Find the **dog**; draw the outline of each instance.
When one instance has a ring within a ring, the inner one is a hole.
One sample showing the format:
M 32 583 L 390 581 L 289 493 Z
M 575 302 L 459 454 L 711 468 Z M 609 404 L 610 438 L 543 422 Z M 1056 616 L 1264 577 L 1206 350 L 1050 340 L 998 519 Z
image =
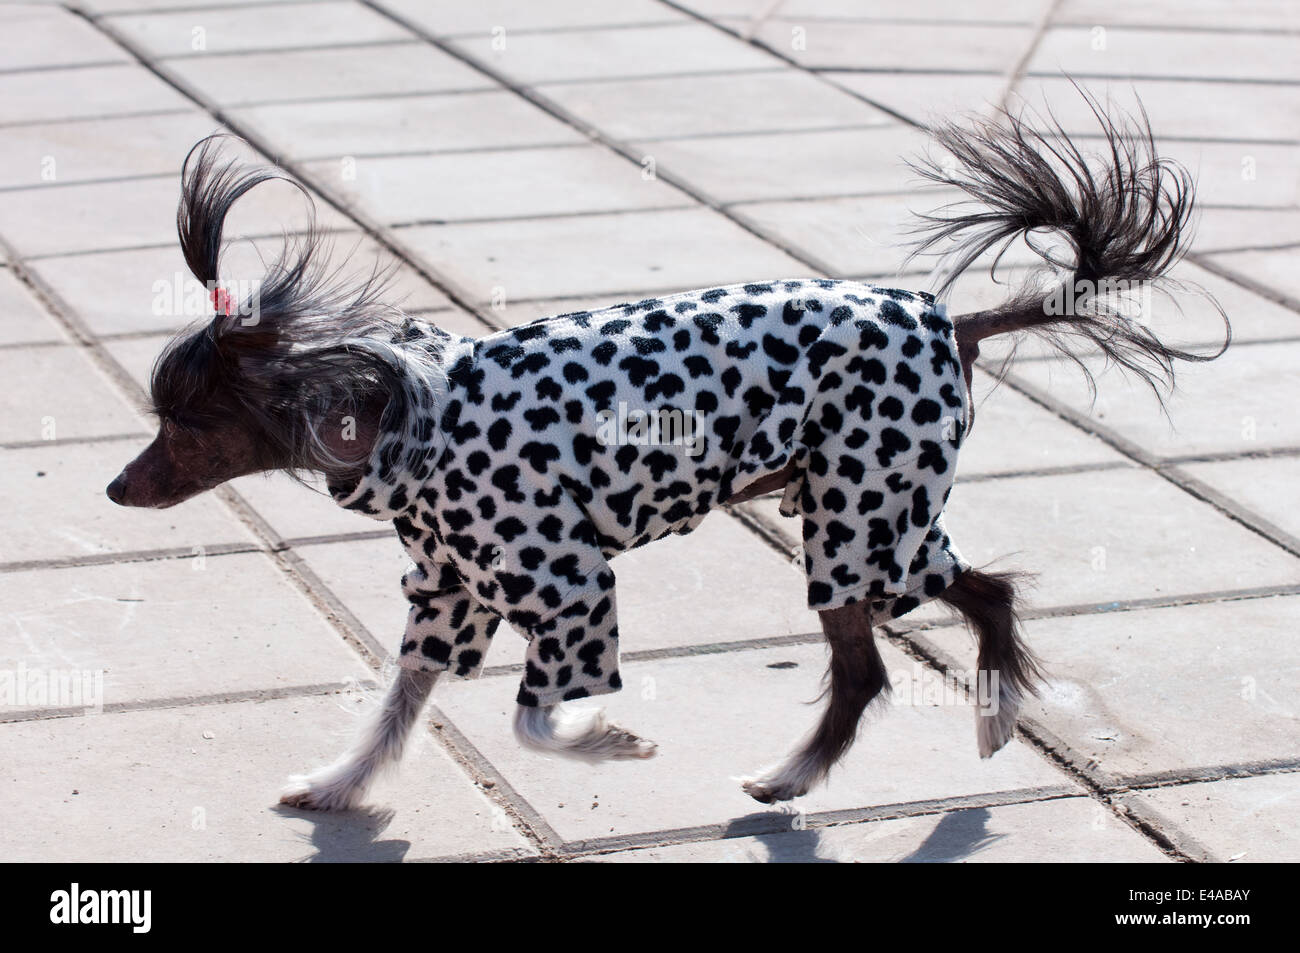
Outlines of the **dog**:
M 254 297 L 235 301 L 219 284 L 225 214 L 249 190 L 282 173 L 227 160 L 217 137 L 198 143 L 184 162 L 177 231 L 188 267 L 213 293 L 216 317 L 173 338 L 153 368 L 150 393 L 159 435 L 106 489 L 110 500 L 125 506 L 168 507 L 247 473 L 275 470 L 322 475 L 338 504 L 392 524 L 413 561 L 401 583 L 411 606 L 395 678 L 372 722 L 339 761 L 290 782 L 281 803 L 303 809 L 338 810 L 358 806 L 379 770 L 395 762 L 441 672 L 474 676 L 502 619 L 530 640 L 513 726 L 520 742 L 536 750 L 587 760 L 648 758 L 656 745 L 568 702 L 619 689 L 617 612 L 611 556 L 695 526 L 716 507 L 781 491 L 783 513 L 802 516 L 809 606 L 818 611 L 830 652 L 826 710 L 814 731 L 785 761 L 742 785 L 760 803 L 795 799 L 823 780 L 852 744 L 866 708 L 890 688 L 872 629 L 937 598 L 965 619 L 978 642 L 978 669 L 996 685 L 996 703 L 976 710 L 977 750 L 988 758 L 1012 738 L 1021 702 L 1043 682 L 1042 668 L 1020 633 L 1016 574 L 975 568 L 961 558 L 942 522 L 960 448 L 975 418 L 970 383 L 982 340 L 1018 332 L 1039 335 L 1074 361 L 1095 352 L 1148 383 L 1160 397 L 1173 388 L 1174 362 L 1214 359 L 1167 345 L 1104 288 L 1157 283 L 1185 252 L 1194 186 L 1187 170 L 1158 155 L 1148 122 L 1110 113 L 1089 97 L 1107 147 L 1092 159 L 1054 122 L 1037 129 L 1021 115 L 940 125 L 933 135 L 950 160 L 919 159 L 911 166 L 928 181 L 964 191 L 967 201 L 922 217 L 914 253 L 944 251 L 951 267 L 937 295 L 817 278 L 767 281 L 696 291 L 546 319 L 477 339 L 454 335 L 384 305 L 385 274 L 355 280 L 330 273 L 316 231 L 287 243 Z M 1040 279 L 994 309 L 950 316 L 940 298 L 981 255 L 1047 230 L 1064 236 L 1074 254 L 1063 281 L 1074 307 L 1060 314 Z

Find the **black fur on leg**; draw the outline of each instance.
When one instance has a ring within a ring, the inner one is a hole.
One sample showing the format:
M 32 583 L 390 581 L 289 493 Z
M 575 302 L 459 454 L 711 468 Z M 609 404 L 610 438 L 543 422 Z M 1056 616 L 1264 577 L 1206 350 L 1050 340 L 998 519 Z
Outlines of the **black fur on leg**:
M 1017 608 L 1017 583 L 1028 578 L 1030 574 L 1017 572 L 988 572 L 972 569 L 959 574 L 953 584 L 940 595 L 940 599 L 962 615 L 979 643 L 978 668 L 983 671 L 996 672 L 1003 687 L 1018 695 L 1038 694 L 1039 684 L 1046 679 L 1039 661 L 1023 640 Z
M 745 782 L 743 788 L 750 796 L 763 803 L 788 800 L 804 794 L 823 779 L 853 743 L 863 711 L 875 699 L 890 690 L 884 663 L 874 642 L 868 604 L 858 603 L 818 613 L 832 654 L 822 698 L 830 698 L 821 720 L 815 730 L 781 766 L 760 779 Z

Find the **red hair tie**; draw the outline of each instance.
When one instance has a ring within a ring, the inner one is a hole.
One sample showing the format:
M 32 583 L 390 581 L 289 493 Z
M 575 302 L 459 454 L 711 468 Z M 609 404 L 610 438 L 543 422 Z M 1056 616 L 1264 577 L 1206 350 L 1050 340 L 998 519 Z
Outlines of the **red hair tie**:
M 218 285 L 212 289 L 211 296 L 213 307 L 218 314 L 229 316 L 232 312 L 232 300 L 228 291 Z

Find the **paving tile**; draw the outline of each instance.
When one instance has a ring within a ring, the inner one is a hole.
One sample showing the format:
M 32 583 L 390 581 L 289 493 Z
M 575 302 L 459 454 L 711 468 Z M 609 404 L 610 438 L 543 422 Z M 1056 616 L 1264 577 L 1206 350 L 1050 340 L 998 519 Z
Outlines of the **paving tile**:
M 0 375 L 7 384 L 0 392 L 0 442 L 21 442 L 137 432 L 141 430 L 137 417 L 128 404 L 116 395 L 115 389 L 82 352 L 70 345 L 0 349 Z
M 1178 388 L 1168 403 L 1170 420 L 1163 417 L 1148 387 L 1111 369 L 1097 372 L 1097 397 L 1094 405 L 1081 372 L 1056 362 L 1025 362 L 1017 366 L 1016 376 L 1051 393 L 1056 398 L 1159 456 L 1221 452 L 1255 452 L 1271 448 L 1300 445 L 1300 422 L 1292 411 L 1295 361 L 1300 358 L 1300 343 L 1240 344 L 1210 364 L 1178 364 Z
M 178 245 L 44 258 L 32 262 L 30 266 L 82 319 L 94 333 L 103 335 L 171 331 L 198 320 L 209 320 L 213 314 L 206 290 L 193 278 L 185 264 Z M 258 249 L 272 260 L 281 246 L 275 236 L 255 243 L 242 242 L 229 249 L 222 263 L 225 280 L 236 283 L 258 281 L 264 274 L 264 264 L 258 257 Z M 392 260 L 372 241 L 354 233 L 335 233 L 332 260 L 347 273 L 365 276 L 374 264 Z M 406 266 L 399 271 L 387 300 L 411 310 L 439 309 L 451 306 L 445 295 Z
M 832 276 L 897 276 L 903 271 L 913 237 L 910 232 L 918 223 L 918 214 L 928 213 L 960 197 L 960 193 L 938 190 L 903 194 L 814 199 L 806 201 L 768 201 L 734 204 L 727 211 L 782 243 L 797 248 L 824 263 Z M 917 187 L 919 179 L 903 165 L 901 155 L 895 158 L 898 173 L 886 175 L 896 192 Z M 1015 244 L 1001 260 L 1005 267 L 1038 263 L 1040 259 L 1021 243 Z M 924 272 L 934 267 L 935 259 L 927 256 L 906 265 L 907 272 Z M 971 274 L 978 275 L 985 265 L 983 260 L 972 267 Z M 890 284 L 916 280 L 899 278 L 886 281 Z
M 959 457 L 959 478 L 1046 468 L 1098 463 L 1119 464 L 1127 460 L 1098 438 L 1083 432 L 1006 386 L 996 386 L 992 375 L 977 372 L 975 376 L 975 395 L 976 419 Z
M 9 819 L 0 847 L 9 860 L 77 862 L 387 862 L 474 852 L 523 855 L 534 852 L 450 758 L 423 732 L 418 732 L 398 776 L 378 783 L 371 801 L 380 809 L 328 815 L 276 808 L 278 789 L 287 776 L 335 758 L 351 731 L 362 699 L 354 693 L 0 725 L 0 737 L 25 767 L 0 793 L 0 807 Z
M 289 3 L 249 8 L 207 8 L 196 11 L 113 15 L 105 19 L 109 26 L 154 56 L 202 56 L 206 54 L 302 47 L 365 43 L 409 39 L 409 34 L 386 18 L 358 4 L 349 2 Z
M 918 23 L 804 20 L 783 12 L 782 16 L 763 21 L 756 34 L 763 42 L 806 67 L 821 69 L 858 69 L 906 71 L 1001 72 L 1011 69 L 1033 37 L 1027 26 L 978 23 Z M 746 25 L 745 21 L 721 20 L 735 29 Z
M 672 173 L 721 203 L 772 199 L 879 193 L 898 193 L 915 186 L 917 177 L 905 167 L 903 159 L 919 150 L 926 141 L 921 133 L 900 125 L 862 130 L 806 132 L 795 135 L 773 134 L 684 139 L 633 144 L 645 154 L 652 157 L 660 173 Z
M 61 444 L 4 451 L 0 466 L 8 490 L 27 513 L 41 513 L 41 519 L 10 519 L 1 557 L 4 561 L 63 558 L 115 552 L 214 546 L 220 544 L 253 545 L 256 540 L 214 496 L 203 496 L 166 510 L 128 509 L 115 505 L 105 497 L 105 486 L 149 443 L 150 437 L 83 444 Z
M 718 823 L 769 813 L 742 793 L 737 778 L 778 760 L 817 716 L 804 704 L 817 696 L 827 656 L 823 645 L 808 645 L 624 664 L 625 691 L 601 698 L 613 720 L 659 743 L 657 757 L 645 762 L 616 762 L 593 766 L 544 757 L 517 747 L 508 729 L 515 689 L 513 675 L 438 686 L 436 704 L 567 842 Z M 965 705 L 899 704 L 884 706 L 859 735 L 859 739 L 825 786 L 795 803 L 807 813 L 1061 785 L 1067 793 L 1073 786 L 1033 751 L 1015 741 L 991 760 L 981 762 L 976 752 L 971 709 Z M 892 673 L 913 676 L 919 666 L 888 644 L 880 649 Z
M 970 20 L 986 23 L 1002 22 L 1032 24 L 1046 6 L 1045 0 L 1016 0 L 980 7 L 972 17 L 972 7 L 963 0 L 874 0 L 869 5 L 856 0 L 786 0 L 774 11 L 769 0 L 688 0 L 682 5 L 704 16 L 712 18 L 765 17 L 775 12 L 785 19 L 832 20 L 935 20 L 949 23 Z
M 1192 252 L 1204 253 L 1273 246 L 1300 244 L 1300 211 L 1292 209 L 1272 209 L 1254 208 L 1248 209 L 1220 208 L 1201 206 Z
M 25 125 L 4 130 L 6 146 L 0 157 L 0 188 L 39 187 L 92 180 L 179 172 L 180 163 L 192 145 L 215 130 L 215 120 L 198 110 L 185 112 L 160 115 L 96 119 Z
M 1300 28 L 1300 12 L 1286 0 L 1242 0 L 1226 5 L 1210 0 L 1187 0 L 1177 6 L 1176 24 L 1180 27 L 1217 27 L 1235 29 L 1268 30 L 1272 28 Z M 1171 24 L 1169 6 L 1160 0 L 1125 0 L 1121 4 L 1110 0 L 1065 0 L 1053 15 L 1054 22 L 1085 24 L 1128 24 L 1166 28 Z
M 0 315 L 4 316 L 0 324 L 0 345 L 54 342 L 67 342 L 65 335 L 24 283 L 17 278 L 9 268 L 0 268 Z
M 1300 597 L 1289 596 L 1034 620 L 1025 623 L 1027 641 L 1045 662 L 1050 678 L 1042 697 L 1027 704 L 1024 712 L 1062 740 L 1080 761 L 1094 760 L 1102 770 L 1122 779 L 1136 775 L 1295 757 L 1295 684 L 1300 661 L 1292 634 Z M 962 627 L 927 630 L 922 638 L 950 653 L 962 665 L 974 665 L 972 641 Z
M 1300 513 L 1294 506 L 1295 488 L 1300 485 L 1300 457 L 1287 455 L 1267 458 L 1250 458 L 1224 462 L 1183 465 L 1185 471 L 1300 539 Z
M 78 5 L 89 12 L 99 14 L 149 12 L 158 10 L 161 6 L 158 0 L 78 0 Z M 227 7 L 250 6 L 260 6 L 281 3 L 293 3 L 298 5 L 315 2 L 324 2 L 324 0 L 222 0 L 220 6 Z M 166 10 L 176 10 L 194 8 L 209 8 L 214 6 L 213 0 L 166 0 Z
M 612 82 L 565 84 L 541 87 L 540 92 L 585 123 L 616 139 L 630 139 L 779 131 L 792 133 L 843 126 L 879 126 L 892 121 L 890 116 L 812 76 L 786 68 L 768 72 L 689 77 L 665 77 Z
M 1291 820 L 1300 806 L 1300 777 L 1294 773 L 1269 776 L 1222 780 L 1133 792 L 1123 798 L 1123 803 L 1137 807 L 1146 815 L 1167 820 L 1208 849 L 1208 860 L 1248 863 L 1294 863 L 1300 859 L 1300 839 Z
M 388 224 L 492 218 L 509 218 L 688 205 L 692 200 L 659 181 L 642 177 L 642 168 L 596 145 L 458 154 L 359 159 L 346 173 L 336 160 L 306 163 L 304 169 L 324 188 L 334 189 L 348 202 L 360 205 L 370 215 Z
M 685 73 L 715 73 L 769 69 L 778 63 L 771 55 L 704 24 L 689 22 L 643 29 L 618 29 L 506 34 L 504 49 L 494 48 L 494 38 L 489 32 L 451 41 L 454 47 L 517 84 L 529 85 L 566 80 L 624 79 L 647 76 L 666 76 Z
M 22 256 L 67 254 L 171 244 L 176 241 L 175 209 L 179 196 L 178 176 L 168 175 L 112 183 L 67 185 L 0 192 L 0 221 L 4 222 L 2 233 Z M 302 194 L 283 182 L 267 182 L 232 210 L 226 229 L 226 241 L 233 242 L 247 235 L 280 234 L 283 229 L 300 232 L 307 222 Z M 326 230 L 350 227 L 352 223 L 322 203 L 316 203 L 319 226 Z
M 1167 859 L 1157 847 L 1092 799 L 1081 797 L 1068 797 L 1022 804 L 971 808 L 921 816 L 624 851 L 602 855 L 592 860 L 614 863 L 997 863 L 1001 862 L 1158 863 Z
M 1104 32 L 1096 33 L 1096 25 L 1085 27 L 1053 27 L 1044 34 L 1027 66 L 1029 74 L 1059 76 L 1062 72 L 1082 79 L 1097 76 L 1165 77 L 1247 80 L 1261 79 L 1294 81 L 1300 78 L 1300 62 L 1294 55 L 1294 38 L 1284 35 L 1236 33 L 1227 37 L 1215 31 L 1178 31 L 1102 26 Z
M 1033 606 L 1087 604 L 1187 593 L 1294 583 L 1300 564 L 1297 560 L 1185 492 L 1147 471 L 1121 469 L 1079 474 L 958 484 L 949 503 L 948 529 L 965 557 L 978 567 L 998 558 L 1000 566 L 1029 569 L 1039 576 L 1026 599 Z
M 1103 103 L 1109 103 L 1136 116 L 1139 99 L 1146 111 L 1161 150 L 1176 148 L 1167 137 L 1244 141 L 1294 139 L 1300 136 L 1296 117 L 1300 109 L 1300 94 L 1290 85 L 1258 82 L 1197 82 L 1150 79 L 1107 79 L 1101 76 L 1080 83 Z M 1026 103 L 1041 115 L 1048 104 L 1052 114 L 1071 135 L 1097 135 L 1098 123 L 1084 98 L 1077 93 L 1068 79 L 1060 76 L 1028 76 L 1017 85 L 1013 102 Z
M 291 159 L 343 156 L 370 156 L 404 152 L 435 153 L 531 146 L 583 144 L 587 138 L 516 95 L 502 90 L 416 97 L 348 100 L 314 104 L 266 105 L 231 111 L 232 118 L 278 146 Z
M 507 231 L 497 222 L 400 229 L 400 238 L 422 258 L 433 263 L 469 291 L 477 302 L 490 302 L 495 287 L 503 290 L 507 300 L 549 297 L 624 295 L 644 289 L 709 287 L 749 279 L 806 275 L 808 268 L 715 213 L 702 208 L 586 217 L 573 217 L 511 222 Z
M 67 121 L 146 112 L 187 110 L 191 103 L 141 66 L 133 64 L 0 74 L 0 123 Z
M 419 41 L 367 47 L 343 47 L 240 54 L 221 58 L 218 70 L 201 58 L 167 59 L 161 65 L 167 74 L 196 89 L 220 105 L 238 105 L 285 100 L 290 101 L 458 91 L 490 88 L 493 81 L 442 51 Z
M 1275 292 L 1288 298 L 1294 303 L 1293 308 L 1300 305 L 1300 275 L 1295 267 L 1296 253 L 1294 249 L 1274 251 L 1252 251 L 1213 256 L 1206 259 L 1211 263 L 1222 267 L 1233 273 L 1254 281 Z
M 58 6 L 10 5 L 0 8 L 0 70 L 22 70 L 46 67 L 126 62 L 131 59 L 121 48 L 105 37 L 90 24 Z
M 673 537 L 617 557 L 612 564 L 619 581 L 619 612 L 624 654 L 775 637 L 821 633 L 817 614 L 807 609 L 803 573 L 734 519 L 718 512 L 687 537 Z M 408 610 L 398 582 L 410 559 L 395 538 L 308 545 L 297 548 L 306 562 L 382 644 L 395 651 L 400 644 Z M 522 664 L 527 641 L 505 625 L 494 638 L 487 666 Z M 369 521 L 377 529 L 386 525 Z
M 2 573 L 0 583 L 6 614 L 0 622 L 0 657 L 22 662 L 28 669 L 103 672 L 103 701 L 106 705 L 331 683 L 369 675 L 355 654 L 268 558 L 257 552 L 167 560 Z
M 544 6 L 525 0 L 484 0 L 471 4 L 448 2 L 430 3 L 425 0 L 381 0 L 380 5 L 419 25 L 434 35 L 490 35 L 493 28 L 500 27 L 506 31 L 507 41 L 513 32 L 518 31 L 627 26 L 657 23 L 675 23 L 685 19 L 683 15 L 653 0 L 625 0 L 617 4 L 592 4 L 577 0 L 549 0 Z
M 1035 577 L 1021 594 L 1030 607 L 1096 605 L 1116 601 L 1295 583 L 1300 561 L 1161 478 L 1141 469 L 1114 470 L 957 483 L 946 508 L 946 525 L 962 556 L 974 566 L 1031 571 Z M 765 498 L 752 503 L 768 524 L 777 526 L 790 541 L 799 539 L 799 520 L 779 516 L 777 499 Z M 907 616 L 909 623 L 947 619 L 949 611 L 933 601 Z
M 1195 177 L 1197 198 L 1207 204 L 1245 208 L 1270 208 L 1295 209 L 1300 203 L 1300 183 L 1295 172 L 1300 156 L 1300 145 L 1268 145 L 1260 143 L 1215 143 L 1165 142 L 1160 147 L 1161 154 L 1182 163 Z M 1291 107 L 1300 113 L 1300 96 Z
M 937 121 L 952 120 L 965 113 L 987 112 L 998 103 L 1006 85 L 1005 76 L 999 72 L 984 74 L 965 74 L 958 78 L 949 73 L 908 73 L 904 78 L 895 73 L 832 72 L 822 74 L 827 78 L 914 122 L 929 125 Z

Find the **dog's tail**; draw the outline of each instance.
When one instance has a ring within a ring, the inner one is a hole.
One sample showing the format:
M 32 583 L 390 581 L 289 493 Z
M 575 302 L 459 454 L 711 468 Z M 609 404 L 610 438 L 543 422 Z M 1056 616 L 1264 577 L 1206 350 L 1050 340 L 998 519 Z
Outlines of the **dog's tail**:
M 1050 115 L 1042 131 L 1029 125 L 1024 116 L 1002 111 L 994 120 L 978 120 L 970 128 L 948 123 L 933 132 L 937 143 L 952 157 L 947 163 L 928 158 L 912 163 L 913 169 L 932 182 L 961 189 L 968 199 L 921 217 L 913 255 L 943 250 L 952 264 L 940 294 L 981 255 L 999 245 L 998 259 L 1019 236 L 1050 265 L 1073 272 L 1070 278 L 1054 288 L 1037 280 L 996 309 L 954 317 L 961 360 L 968 376 L 982 338 L 1022 330 L 1044 338 L 1081 367 L 1092 389 L 1096 385 L 1081 356 L 1093 350 L 1149 384 L 1164 407 L 1162 384 L 1173 390 L 1175 360 L 1204 361 L 1220 356 L 1231 341 L 1231 327 L 1221 307 L 1207 294 L 1225 323 L 1225 343 L 1215 354 L 1197 354 L 1165 343 L 1132 312 L 1131 301 L 1147 299 L 1186 251 L 1194 199 L 1193 177 L 1181 165 L 1157 154 L 1149 123 L 1139 104 L 1140 119 L 1103 108 L 1093 96 L 1079 89 L 1101 126 L 1105 148 L 1091 161 Z M 1035 243 L 1036 232 L 1056 231 L 1071 245 L 1072 261 L 1061 263 Z

